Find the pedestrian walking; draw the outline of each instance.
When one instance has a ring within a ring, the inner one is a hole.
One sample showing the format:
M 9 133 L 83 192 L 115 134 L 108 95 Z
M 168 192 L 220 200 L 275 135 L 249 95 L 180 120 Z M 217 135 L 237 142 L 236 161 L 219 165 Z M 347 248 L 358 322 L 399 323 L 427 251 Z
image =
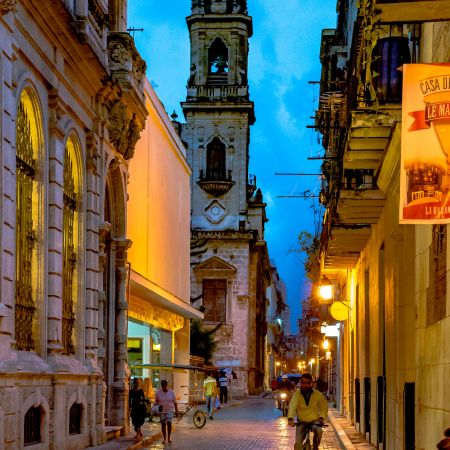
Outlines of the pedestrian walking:
M 176 400 L 176 396 L 173 390 L 169 388 L 167 380 L 161 380 L 161 388 L 157 392 L 155 397 L 155 401 L 159 408 L 163 438 L 164 439 L 163 443 L 166 444 L 166 438 L 168 443 L 171 443 L 172 422 L 174 415 L 178 415 L 178 406 Z
M 145 396 L 143 389 L 140 388 L 140 379 L 136 377 L 133 381 L 133 386 L 130 391 L 129 398 L 129 403 L 132 422 L 135 432 L 136 432 L 135 439 L 140 439 L 143 435 L 141 428 L 145 421 L 146 413 L 146 405 L 149 401 Z
M 203 394 L 206 401 L 207 412 L 211 420 L 213 420 L 213 415 L 215 404 L 215 400 L 217 396 L 217 383 L 216 379 L 212 377 L 212 373 L 207 371 L 207 377 L 203 383 Z
M 229 382 L 227 377 L 225 373 L 221 371 L 221 375 L 219 379 L 219 385 L 220 403 L 222 404 L 226 404 L 228 399 L 228 384 Z

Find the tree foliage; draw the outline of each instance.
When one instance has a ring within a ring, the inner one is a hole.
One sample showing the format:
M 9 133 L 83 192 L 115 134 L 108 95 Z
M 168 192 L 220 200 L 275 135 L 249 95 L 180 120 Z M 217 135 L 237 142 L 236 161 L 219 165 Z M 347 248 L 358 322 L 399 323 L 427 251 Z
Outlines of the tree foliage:
M 308 277 L 313 281 L 317 281 L 319 276 L 320 268 L 319 256 L 320 258 L 320 239 L 307 231 L 301 231 L 298 237 L 299 252 L 306 254 L 306 258 L 303 263 L 306 272 Z
M 214 333 L 222 326 L 222 322 L 218 325 L 211 329 L 206 329 L 202 326 L 202 322 L 199 320 L 193 320 L 191 324 L 190 331 L 190 354 L 194 356 L 198 356 L 204 358 L 206 365 L 210 365 L 212 362 L 213 355 L 217 344 L 214 339 Z

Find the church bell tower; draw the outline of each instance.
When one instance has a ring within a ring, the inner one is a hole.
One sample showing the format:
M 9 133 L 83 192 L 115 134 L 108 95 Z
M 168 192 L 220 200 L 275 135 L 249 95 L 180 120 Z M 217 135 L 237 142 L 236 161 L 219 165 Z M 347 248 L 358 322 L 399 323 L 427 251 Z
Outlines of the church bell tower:
M 182 136 L 188 147 L 188 158 L 192 171 L 192 230 L 224 230 L 245 231 L 248 227 L 248 199 L 252 195 L 255 186 L 254 179 L 248 180 L 248 166 L 249 128 L 255 121 L 253 102 L 249 101 L 249 90 L 247 77 L 248 57 L 248 40 L 252 33 L 252 19 L 247 13 L 247 0 L 192 0 L 191 14 L 187 19 L 190 36 L 191 49 L 190 74 L 187 85 L 187 97 L 182 106 L 186 121 L 183 130 Z

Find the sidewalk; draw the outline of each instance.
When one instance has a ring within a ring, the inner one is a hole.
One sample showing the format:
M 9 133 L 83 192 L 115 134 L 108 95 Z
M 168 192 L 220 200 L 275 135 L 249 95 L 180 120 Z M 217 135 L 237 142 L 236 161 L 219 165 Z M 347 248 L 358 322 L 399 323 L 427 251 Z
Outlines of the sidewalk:
M 328 419 L 338 438 L 342 450 L 367 450 L 376 448 L 366 441 L 362 435 L 356 431 L 354 427 L 348 419 L 343 416 L 336 409 L 330 409 L 328 415 Z
M 126 436 L 111 440 L 104 444 L 97 446 L 87 448 L 86 450 L 135 450 L 146 447 L 162 438 L 161 426 L 160 423 L 149 422 L 145 422 L 142 429 L 144 436 L 139 442 L 134 439 L 135 434 L 134 430 Z M 243 403 L 243 400 L 237 399 L 233 399 L 226 405 L 222 406 L 222 408 L 227 408 L 239 406 Z M 178 423 L 175 419 L 174 424 L 174 432 Z

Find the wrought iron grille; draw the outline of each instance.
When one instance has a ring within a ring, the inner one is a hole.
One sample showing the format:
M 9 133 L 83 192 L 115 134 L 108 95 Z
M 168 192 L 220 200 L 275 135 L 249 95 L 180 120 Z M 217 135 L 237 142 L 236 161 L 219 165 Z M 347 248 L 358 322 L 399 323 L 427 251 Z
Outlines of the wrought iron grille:
M 41 407 L 31 407 L 25 415 L 24 422 L 24 445 L 26 446 L 35 444 L 41 442 Z
M 81 432 L 81 428 L 82 408 L 82 404 L 80 403 L 74 403 L 71 407 L 69 413 L 69 434 L 73 435 L 74 434 L 80 434 Z
M 18 109 L 16 133 L 16 177 L 17 181 L 16 190 L 16 281 L 15 304 L 15 327 L 16 349 L 28 351 L 34 349 L 34 341 L 32 335 L 32 329 L 35 310 L 35 303 L 33 298 L 32 277 L 32 262 L 33 250 L 36 240 L 36 235 L 33 229 L 33 203 L 32 199 L 33 193 L 33 183 L 35 176 L 35 162 L 33 158 L 33 147 L 30 124 L 23 102 L 20 102 Z
M 73 336 L 73 332 L 75 316 L 74 311 L 74 302 L 73 283 L 76 264 L 76 256 L 74 248 L 74 225 L 76 209 L 76 201 L 75 182 L 73 172 L 73 164 L 67 147 L 66 147 L 64 163 L 64 185 L 63 189 L 64 205 L 63 236 L 63 314 L 62 330 L 63 350 L 65 354 L 74 354 Z

